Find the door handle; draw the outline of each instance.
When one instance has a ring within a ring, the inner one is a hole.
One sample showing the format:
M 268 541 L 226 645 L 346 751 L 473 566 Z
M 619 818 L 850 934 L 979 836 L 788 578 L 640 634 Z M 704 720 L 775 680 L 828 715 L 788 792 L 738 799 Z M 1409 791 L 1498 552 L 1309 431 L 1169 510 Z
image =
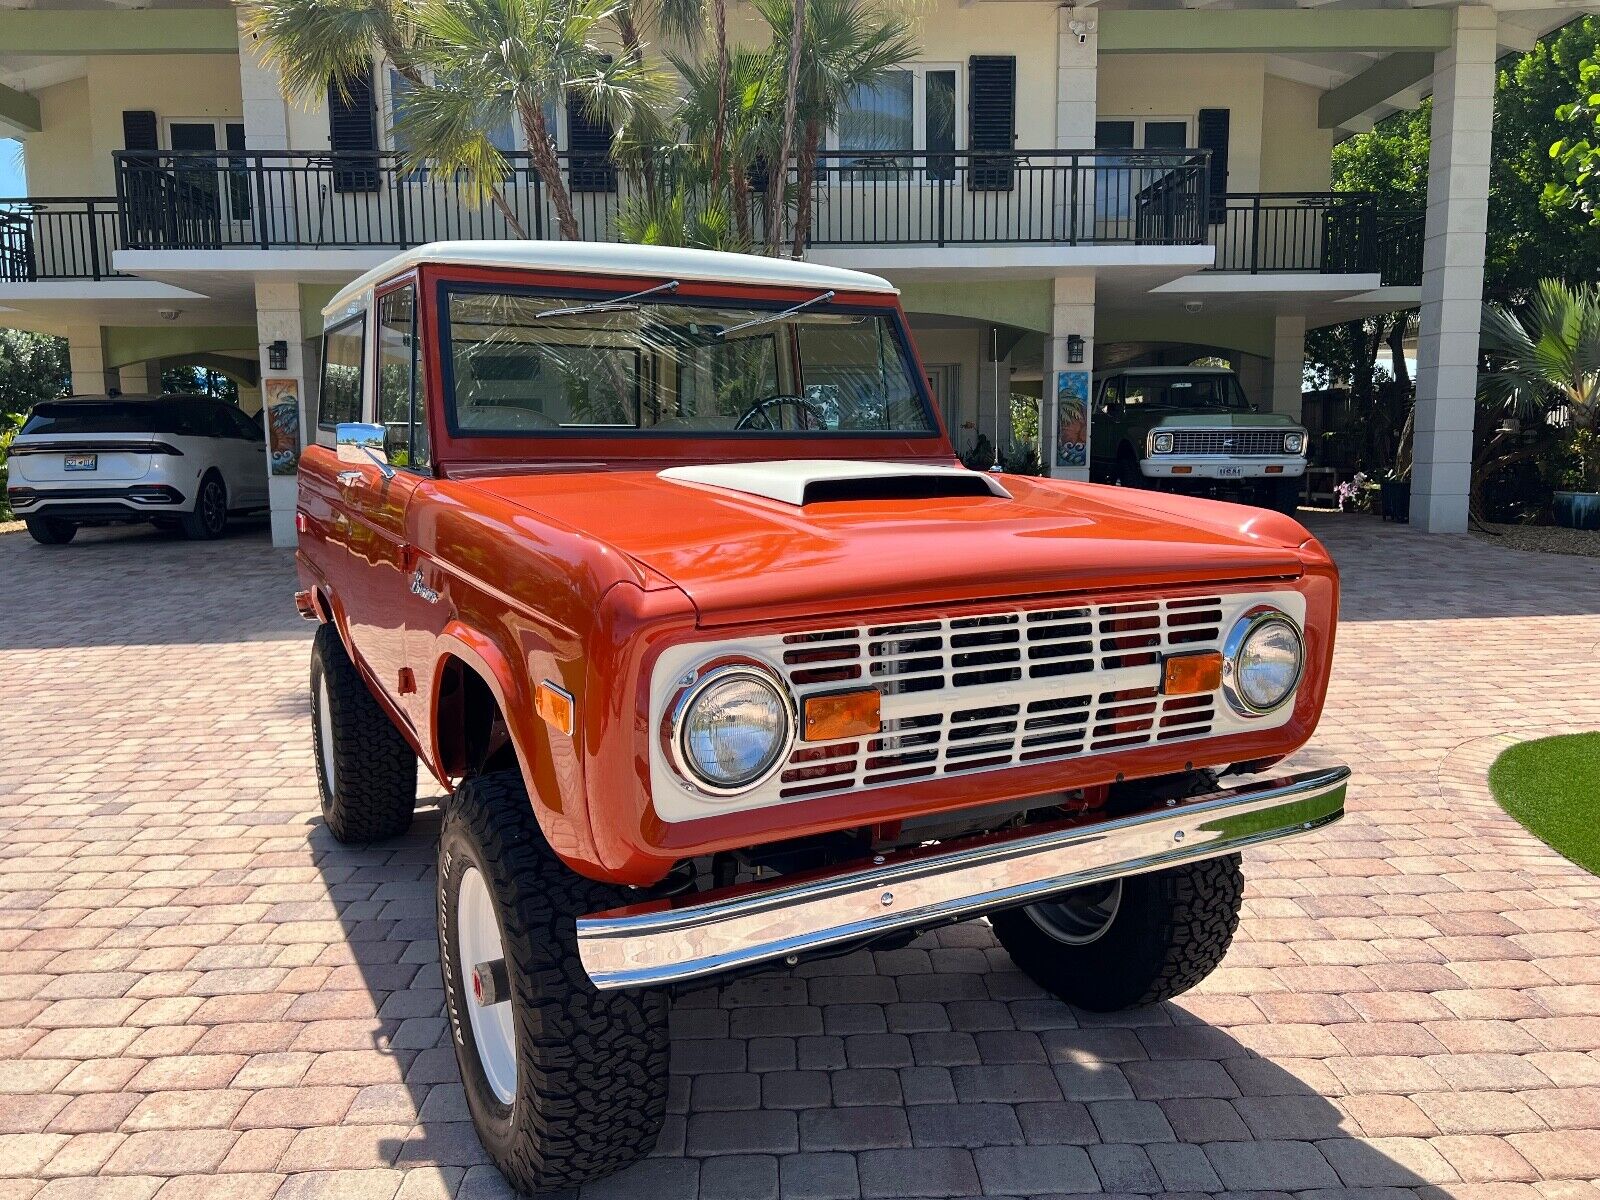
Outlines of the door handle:
M 352 487 L 361 481 L 363 473 L 358 470 L 340 471 L 336 476 L 336 481 L 342 487 Z

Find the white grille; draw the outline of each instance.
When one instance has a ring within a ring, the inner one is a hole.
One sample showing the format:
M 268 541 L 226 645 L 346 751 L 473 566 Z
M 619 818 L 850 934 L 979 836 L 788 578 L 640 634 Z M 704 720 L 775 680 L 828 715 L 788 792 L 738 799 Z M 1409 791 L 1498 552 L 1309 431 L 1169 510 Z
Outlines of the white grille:
M 1253 430 L 1248 429 L 1228 430 L 1178 429 L 1173 431 L 1174 441 L 1173 453 L 1189 455 L 1282 455 L 1286 452 L 1284 447 L 1285 429 Z
M 665 820 L 677 820 L 928 779 L 984 772 L 1239 731 L 1245 723 L 1218 693 L 1169 697 L 1159 693 L 1163 655 L 1220 649 L 1227 632 L 1249 607 L 1270 602 L 1303 623 L 1304 599 L 1291 591 L 1004 609 L 972 615 L 844 626 L 671 648 L 656 669 L 652 718 L 659 729 L 667 701 L 685 671 L 715 655 L 746 655 L 766 662 L 787 679 L 799 707 L 807 696 L 875 684 L 882 697 L 883 731 L 870 737 L 823 742 L 798 741 L 782 772 L 752 792 L 731 798 L 705 796 L 684 784 L 659 753 L 652 763 L 656 810 Z M 1253 730 L 1281 725 L 1291 715 L 1287 707 L 1271 717 L 1248 721 Z

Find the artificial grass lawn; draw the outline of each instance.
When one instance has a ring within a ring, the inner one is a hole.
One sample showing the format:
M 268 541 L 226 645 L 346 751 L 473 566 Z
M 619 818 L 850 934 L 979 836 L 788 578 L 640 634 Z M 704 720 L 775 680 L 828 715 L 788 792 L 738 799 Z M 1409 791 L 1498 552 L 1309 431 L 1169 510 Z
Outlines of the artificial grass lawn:
M 1503 752 L 1489 770 L 1491 792 L 1501 806 L 1531 832 L 1560 853 L 1594 873 L 1600 875 L 1600 732 L 1539 739 L 1518 744 Z

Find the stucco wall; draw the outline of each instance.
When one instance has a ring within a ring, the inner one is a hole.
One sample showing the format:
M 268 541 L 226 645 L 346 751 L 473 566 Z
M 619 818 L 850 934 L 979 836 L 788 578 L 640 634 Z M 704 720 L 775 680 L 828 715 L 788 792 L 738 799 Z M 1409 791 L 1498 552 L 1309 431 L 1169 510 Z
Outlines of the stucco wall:
M 1256 191 L 1260 187 L 1265 73 L 1262 56 L 1241 54 L 1183 55 L 1102 54 L 1099 72 L 1098 117 L 1101 121 L 1122 118 L 1181 118 L 1189 121 L 1192 142 L 1196 115 L 1201 108 L 1226 108 L 1231 111 L 1228 191 Z
M 43 130 L 24 141 L 25 165 L 31 195 L 110 195 L 116 192 L 112 153 L 123 148 L 122 112 L 126 109 L 153 109 L 159 118 L 239 118 L 241 111 L 240 82 L 236 55 L 106 55 L 87 59 L 87 76 L 39 90 Z
M 1322 92 L 1314 87 L 1268 74 L 1265 78 L 1261 165 L 1261 191 L 1323 191 L 1330 186 L 1331 158 L 1334 131 L 1318 128 L 1318 105 Z

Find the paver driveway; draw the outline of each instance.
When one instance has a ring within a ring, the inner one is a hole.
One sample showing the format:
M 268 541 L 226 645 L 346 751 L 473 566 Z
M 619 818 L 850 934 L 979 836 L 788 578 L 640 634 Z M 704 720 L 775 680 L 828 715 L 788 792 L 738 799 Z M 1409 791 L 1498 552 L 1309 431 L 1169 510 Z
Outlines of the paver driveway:
M 900 951 L 855 956 L 687 995 L 674 1007 L 674 1110 L 654 1160 L 585 1194 L 707 1198 L 1011 1195 L 1429 1188 L 1482 1196 L 1596 1197 L 1600 1145 L 1600 885 L 1523 834 L 1489 802 L 1480 781 L 1503 736 L 1600 725 L 1600 564 L 1499 550 L 1464 538 L 1428 539 L 1354 518 L 1320 527 L 1347 574 L 1346 610 L 1330 710 L 1311 758 L 1347 758 L 1358 770 L 1351 818 L 1315 840 L 1250 855 L 1247 915 L 1225 968 L 1180 1002 L 1108 1020 L 1042 999 L 978 924 L 953 928 Z M 308 628 L 291 614 L 289 559 L 255 534 L 197 547 L 143 532 L 102 532 L 56 552 L 0 536 L 0 950 L 0 1200 L 95 1198 L 485 1197 L 504 1191 L 468 1126 L 441 1019 L 432 912 L 432 811 L 403 843 L 364 851 L 336 847 L 318 826 L 304 693 Z

